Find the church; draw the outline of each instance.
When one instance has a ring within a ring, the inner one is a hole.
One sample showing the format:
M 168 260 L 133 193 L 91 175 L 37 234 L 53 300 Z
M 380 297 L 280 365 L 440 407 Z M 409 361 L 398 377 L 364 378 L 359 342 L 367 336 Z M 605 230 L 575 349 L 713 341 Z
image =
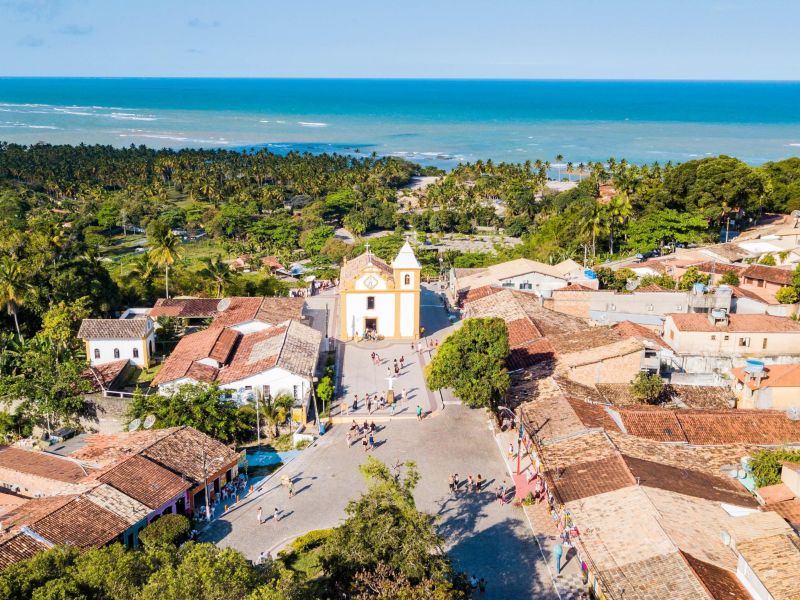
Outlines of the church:
M 371 253 L 368 245 L 365 253 L 345 263 L 341 268 L 339 288 L 341 326 L 340 331 L 342 340 L 361 339 L 366 333 L 388 339 L 414 340 L 420 336 L 420 284 L 421 266 L 415 256 L 410 244 L 406 242 L 390 265 Z

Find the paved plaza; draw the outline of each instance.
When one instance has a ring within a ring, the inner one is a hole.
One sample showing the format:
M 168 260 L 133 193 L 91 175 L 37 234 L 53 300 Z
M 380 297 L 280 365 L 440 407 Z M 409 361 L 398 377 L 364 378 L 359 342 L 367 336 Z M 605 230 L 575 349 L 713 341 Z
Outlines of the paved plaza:
M 419 353 L 411 354 L 410 343 L 385 344 L 378 354 L 390 361 L 403 354 L 406 364 L 394 388 L 407 388 L 410 402 L 400 404 L 393 419 L 383 410 L 375 418 L 378 428 L 371 454 L 388 465 L 410 460 L 416 461 L 422 477 L 414 496 L 420 509 L 436 515 L 438 528 L 457 569 L 488 579 L 486 598 L 559 598 L 521 507 L 499 504 L 494 495 L 501 482 L 513 485 L 486 412 L 457 405 L 441 405 L 438 394 L 430 394 L 425 387 Z M 333 527 L 341 521 L 348 501 L 356 498 L 367 488 L 357 468 L 367 457 L 359 442 L 349 447 L 344 439 L 349 429 L 347 423 L 338 423 L 311 447 L 265 482 L 245 500 L 205 530 L 202 539 L 241 550 L 251 560 L 264 551 L 277 552 L 299 535 L 310 530 Z M 370 357 L 373 347 L 351 343 L 344 346 L 342 387 L 346 397 L 384 389 L 386 365 L 373 365 Z M 423 327 L 436 338 L 444 334 L 450 324 L 436 294 L 428 289 L 423 293 Z M 488 482 L 483 492 L 450 494 L 447 476 L 457 472 L 462 480 L 479 473 Z M 289 476 L 294 482 L 295 496 L 290 499 L 279 479 Z M 418 401 L 429 414 L 418 422 L 414 413 Z M 267 520 L 262 524 L 257 523 L 258 506 Z M 275 507 L 281 512 L 277 521 L 271 517 Z

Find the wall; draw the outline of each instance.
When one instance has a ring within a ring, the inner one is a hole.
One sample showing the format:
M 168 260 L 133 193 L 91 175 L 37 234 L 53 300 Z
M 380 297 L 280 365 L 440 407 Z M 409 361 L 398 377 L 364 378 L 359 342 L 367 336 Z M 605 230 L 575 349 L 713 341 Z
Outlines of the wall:
M 264 372 L 238 381 L 220 386 L 224 389 L 234 391 L 239 391 L 245 389 L 248 385 L 254 390 L 259 391 L 266 385 L 270 386 L 270 393 L 273 398 L 283 393 L 294 396 L 294 387 L 297 386 L 297 397 L 302 400 L 310 388 L 310 384 L 308 380 L 281 368 L 274 368 Z
M 786 466 L 783 466 L 781 472 L 781 481 L 794 492 L 796 496 L 800 497 L 800 470 Z
M 767 314 L 775 316 L 788 317 L 795 315 L 798 311 L 798 304 L 770 304 L 749 298 L 739 297 L 734 300 L 733 307 L 733 312 L 740 314 Z
M 26 473 L 22 473 L 11 469 L 0 467 L 0 486 L 15 489 L 18 494 L 23 496 L 30 497 L 49 496 L 61 493 L 79 492 L 83 486 L 78 486 L 67 482 L 59 481 Z
M 524 289 L 530 291 L 559 289 L 567 286 L 569 282 L 564 278 L 558 278 L 539 273 L 531 273 L 499 280 L 501 286 L 513 289 Z M 529 284 L 533 287 L 520 288 L 520 284 Z
M 346 332 L 346 337 L 360 336 L 364 334 L 366 318 L 377 318 L 378 334 L 390 338 L 395 336 L 395 302 L 396 296 L 395 292 L 383 293 L 368 293 L 348 293 L 342 296 L 343 303 L 342 310 L 344 320 L 343 325 Z M 375 307 L 372 311 L 367 309 L 367 299 L 370 295 L 375 298 Z
M 419 331 L 419 292 L 401 293 L 400 299 L 399 316 L 400 320 L 399 331 L 400 336 L 412 338 L 417 336 Z
M 558 290 L 553 292 L 552 297 L 543 299 L 543 306 L 554 311 L 586 319 L 590 318 L 590 308 L 591 298 L 596 292 Z
M 88 431 L 99 433 L 117 433 L 125 430 L 126 416 L 129 405 L 129 400 L 120 398 L 106 398 L 99 394 L 85 396 L 86 415 L 80 417 L 79 422 L 82 428 Z
M 640 372 L 643 353 L 641 350 L 624 355 L 568 368 L 568 374 L 571 379 L 584 385 L 596 383 L 629 383 Z
M 90 364 L 94 366 L 107 363 L 126 358 L 138 366 L 145 367 L 148 362 L 149 354 L 144 348 L 144 340 L 121 339 L 117 340 L 88 340 L 87 344 L 88 348 Z M 120 352 L 119 358 L 115 358 L 113 351 L 116 347 Z M 100 359 L 95 359 L 95 349 L 100 349 Z M 138 349 L 139 354 L 138 358 L 133 356 L 133 349 Z
M 703 332 L 681 331 L 677 330 L 670 318 L 664 324 L 664 339 L 677 353 L 686 354 L 726 355 L 731 356 L 754 357 L 764 357 L 800 354 L 800 333 L 769 333 L 747 332 L 730 332 L 721 329 L 715 332 Z M 740 345 L 740 340 L 749 340 L 749 344 L 745 346 Z M 768 346 L 763 348 L 765 338 Z

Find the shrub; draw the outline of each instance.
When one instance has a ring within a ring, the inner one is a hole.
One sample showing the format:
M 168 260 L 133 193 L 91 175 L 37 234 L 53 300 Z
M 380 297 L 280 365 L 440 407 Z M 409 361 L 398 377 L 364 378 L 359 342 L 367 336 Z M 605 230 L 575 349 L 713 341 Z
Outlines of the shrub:
M 637 400 L 651 404 L 657 402 L 660 397 L 663 390 L 663 381 L 660 375 L 645 372 L 641 372 L 632 380 L 630 388 L 631 393 Z
M 728 285 L 738 286 L 740 284 L 740 280 L 737 274 L 734 271 L 724 272 L 720 280 L 720 283 Z
M 182 515 L 174 514 L 167 514 L 152 522 L 140 531 L 139 536 L 139 540 L 147 547 L 154 547 L 175 546 L 185 539 L 188 535 L 190 530 L 190 522 L 188 518 Z
M 753 453 L 750 464 L 757 488 L 777 484 L 781 482 L 780 472 L 781 470 L 781 461 L 796 462 L 800 462 L 800 450 L 791 450 L 784 448 L 777 449 L 767 449 L 757 450 Z
M 760 259 L 759 263 L 766 266 L 776 266 L 776 261 L 773 255 L 771 254 L 766 254 Z
M 291 546 L 294 551 L 298 553 L 305 553 L 318 547 L 328 539 L 334 531 L 331 529 L 323 529 L 319 530 L 312 530 L 298 537 L 292 542 Z
M 775 297 L 778 302 L 782 304 L 793 304 L 797 302 L 800 298 L 797 290 L 793 287 L 782 287 L 775 293 Z

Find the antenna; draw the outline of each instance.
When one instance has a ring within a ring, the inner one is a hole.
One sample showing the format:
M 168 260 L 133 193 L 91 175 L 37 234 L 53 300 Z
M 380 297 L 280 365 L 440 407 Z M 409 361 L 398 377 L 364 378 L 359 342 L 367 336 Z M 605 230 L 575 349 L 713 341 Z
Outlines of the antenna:
M 135 419 L 129 423 L 128 427 L 128 431 L 131 432 L 135 431 L 139 428 L 141 424 L 141 419 L 137 418 Z
M 144 424 L 144 428 L 146 429 L 150 429 L 155 423 L 156 419 L 155 415 L 149 414 L 145 419 Z

